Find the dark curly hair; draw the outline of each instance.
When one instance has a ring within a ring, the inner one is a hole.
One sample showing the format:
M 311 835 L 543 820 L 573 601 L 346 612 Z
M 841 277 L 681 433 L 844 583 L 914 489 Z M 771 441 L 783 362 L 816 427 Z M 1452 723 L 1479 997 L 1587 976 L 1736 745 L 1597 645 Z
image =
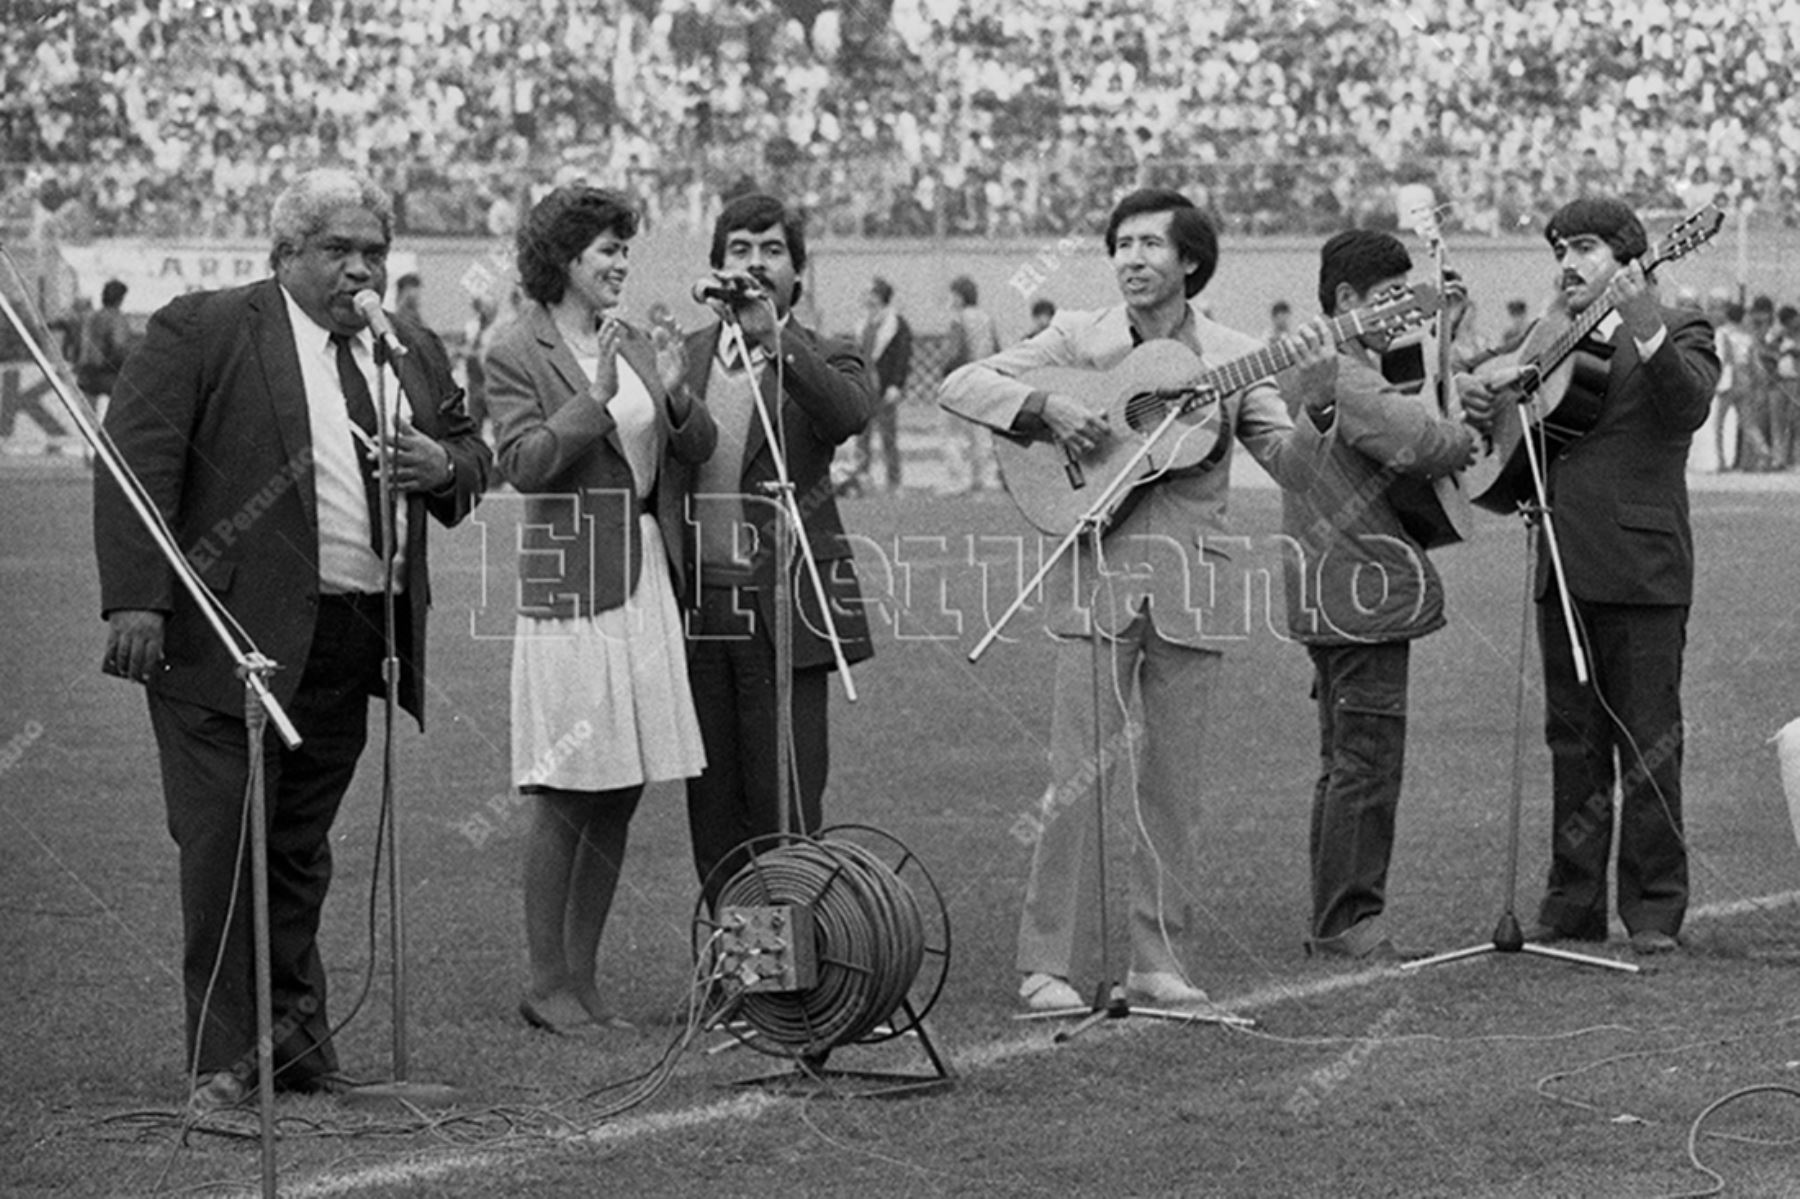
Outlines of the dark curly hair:
M 617 192 L 581 185 L 556 188 L 537 203 L 522 222 L 516 236 L 516 259 L 521 288 L 529 298 L 547 305 L 559 303 L 566 293 L 569 263 L 583 253 L 599 236 L 609 233 L 628 241 L 638 229 L 638 215 L 628 199 Z

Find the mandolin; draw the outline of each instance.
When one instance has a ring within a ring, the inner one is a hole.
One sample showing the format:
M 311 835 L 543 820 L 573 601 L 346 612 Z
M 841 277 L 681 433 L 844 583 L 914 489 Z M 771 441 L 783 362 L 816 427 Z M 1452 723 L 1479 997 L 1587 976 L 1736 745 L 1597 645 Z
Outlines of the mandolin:
M 1476 370 L 1480 378 L 1507 376 L 1522 366 L 1525 372 L 1516 385 L 1522 392 L 1519 403 L 1500 402 L 1489 435 L 1491 450 L 1463 474 L 1474 505 L 1506 515 L 1536 500 L 1524 438 L 1528 434 L 1538 436 L 1545 463 L 1591 430 L 1600 418 L 1609 374 L 1610 345 L 1591 336 L 1613 307 L 1609 302 L 1597 301 L 1575 316 L 1553 310 L 1535 323 L 1517 351 L 1490 359 Z M 1725 213 L 1714 203 L 1709 203 L 1681 221 L 1641 259 L 1646 275 L 1659 266 L 1682 258 L 1712 239 L 1723 225 Z
M 1032 388 L 1072 396 L 1105 415 L 1113 434 L 1087 454 L 1072 457 L 1057 443 L 996 434 L 993 443 L 1004 486 L 1027 520 L 1044 533 L 1068 534 L 1085 518 L 1096 497 L 1118 482 L 1125 493 L 1170 472 L 1212 467 L 1225 455 L 1229 442 L 1220 429 L 1220 399 L 1278 374 L 1296 360 L 1294 349 L 1280 340 L 1216 367 L 1206 367 L 1192 350 L 1179 341 L 1160 339 L 1143 343 L 1108 370 L 1045 366 L 1020 375 Z M 1394 333 L 1421 324 L 1439 310 L 1437 289 L 1421 283 L 1328 322 L 1336 344 L 1369 333 Z

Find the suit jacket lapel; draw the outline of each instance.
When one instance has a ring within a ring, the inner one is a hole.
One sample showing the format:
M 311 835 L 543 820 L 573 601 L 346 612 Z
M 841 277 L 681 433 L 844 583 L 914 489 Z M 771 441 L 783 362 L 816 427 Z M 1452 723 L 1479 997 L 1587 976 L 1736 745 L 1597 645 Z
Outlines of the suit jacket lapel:
M 253 291 L 249 299 L 250 319 L 249 336 L 255 348 L 287 462 L 307 464 L 297 474 L 305 516 L 316 540 L 318 526 L 316 484 L 312 463 L 311 429 L 304 383 L 285 300 L 278 282 L 272 279 Z
M 765 362 L 758 375 L 757 383 L 759 394 L 772 405 L 770 415 L 773 420 L 781 409 L 777 406 L 786 404 L 786 397 L 777 390 L 779 377 L 772 358 Z M 746 467 L 766 447 L 767 441 L 761 417 L 753 410 L 745 454 Z M 811 332 L 790 317 L 781 334 L 783 339 L 797 338 L 811 340 Z
M 536 305 L 529 312 L 532 330 L 554 372 L 568 390 L 564 403 L 585 397 L 591 385 L 591 381 L 581 367 L 575 355 L 561 335 L 548 309 L 541 305 Z M 614 451 L 624 457 L 623 447 L 615 429 L 606 434 L 605 439 Z
M 1617 391 L 1627 378 L 1641 363 L 1636 341 L 1621 321 L 1612 338 L 1614 353 L 1608 380 L 1608 393 Z M 1665 339 L 1673 334 L 1665 331 Z

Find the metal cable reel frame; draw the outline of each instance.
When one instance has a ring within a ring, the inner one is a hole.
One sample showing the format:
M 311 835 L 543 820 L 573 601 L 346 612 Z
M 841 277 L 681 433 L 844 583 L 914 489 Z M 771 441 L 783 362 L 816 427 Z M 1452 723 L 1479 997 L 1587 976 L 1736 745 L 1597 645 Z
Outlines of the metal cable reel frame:
M 951 936 L 948 916 L 941 892 L 918 856 L 892 835 L 864 825 L 837 825 L 812 836 L 773 834 L 744 843 L 753 856 L 720 890 L 718 906 L 804 904 L 813 914 L 819 976 L 815 985 L 803 992 L 740 992 L 728 998 L 722 1010 L 736 1018 L 725 1026 L 741 1041 L 765 1053 L 817 1062 L 838 1045 L 879 1043 L 913 1030 L 923 1035 L 922 1021 L 939 999 L 948 976 Z M 718 925 L 702 899 L 696 902 L 693 926 L 695 957 L 713 975 L 718 969 Z

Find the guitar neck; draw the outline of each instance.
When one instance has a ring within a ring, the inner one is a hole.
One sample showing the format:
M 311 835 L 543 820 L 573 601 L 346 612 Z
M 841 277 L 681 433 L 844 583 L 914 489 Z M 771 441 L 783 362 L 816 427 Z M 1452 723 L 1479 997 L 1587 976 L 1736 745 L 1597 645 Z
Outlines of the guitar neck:
M 1281 372 L 1296 361 L 1296 355 L 1285 339 L 1264 346 L 1257 350 L 1208 371 L 1194 389 L 1200 395 L 1228 395 Z M 1334 344 L 1339 344 L 1368 331 L 1360 312 L 1353 312 L 1328 321 Z
M 1580 342 L 1591 334 L 1606 317 L 1616 309 L 1612 303 L 1596 303 L 1589 305 L 1534 363 L 1540 376 L 1547 375 L 1572 353 Z M 1673 256 L 1659 248 L 1642 263 L 1646 275 Z

